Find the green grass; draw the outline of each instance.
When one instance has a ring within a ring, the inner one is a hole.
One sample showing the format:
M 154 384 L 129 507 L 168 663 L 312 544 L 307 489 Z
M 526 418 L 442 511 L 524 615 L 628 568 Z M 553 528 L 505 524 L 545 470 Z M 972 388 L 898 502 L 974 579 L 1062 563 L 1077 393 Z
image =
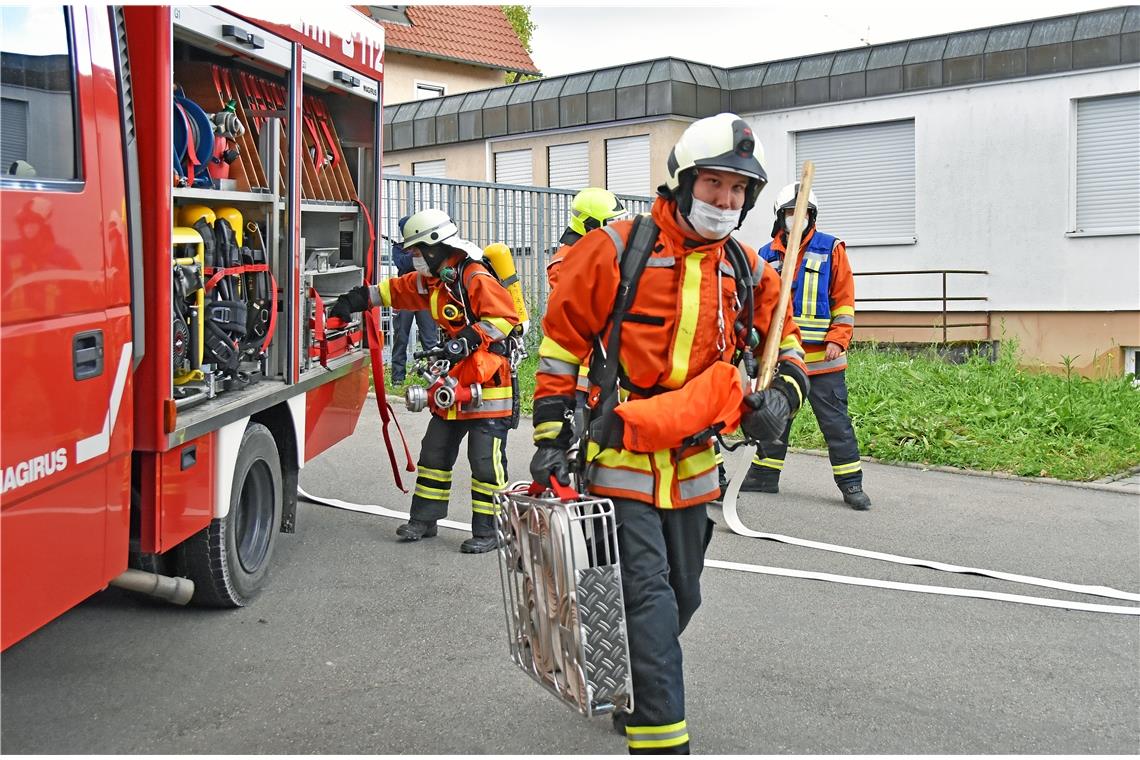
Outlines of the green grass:
M 1014 350 L 1006 350 L 995 364 L 977 356 L 955 366 L 932 354 L 915 356 L 883 346 L 854 348 L 849 354 L 848 382 L 850 410 L 862 454 L 888 461 L 921 463 L 1078 481 L 1095 480 L 1140 465 L 1140 392 L 1125 378 L 1090 380 L 1071 372 L 1064 376 L 1032 372 L 1018 366 Z M 792 427 L 791 446 L 825 450 L 826 446 L 809 405 L 805 405 Z M 518 367 L 523 414 L 532 414 L 538 351 L 532 347 L 530 356 Z
M 887 461 L 914 462 L 1087 482 L 1140 465 L 1140 393 L 1128 379 L 1088 380 L 1070 371 L 1064 376 L 1031 372 L 1018 366 L 1012 349 L 993 364 L 977 356 L 960 365 L 950 364 L 933 355 L 913 356 L 883 347 L 852 349 L 847 374 L 850 410 L 862 453 Z M 791 445 L 821 450 L 826 446 L 809 406 L 805 406 L 793 425 Z

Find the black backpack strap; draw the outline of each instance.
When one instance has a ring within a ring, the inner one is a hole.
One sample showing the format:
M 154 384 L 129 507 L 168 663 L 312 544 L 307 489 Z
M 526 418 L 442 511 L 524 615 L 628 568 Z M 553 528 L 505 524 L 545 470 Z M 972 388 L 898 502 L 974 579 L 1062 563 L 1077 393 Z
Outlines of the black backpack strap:
M 752 350 L 758 343 L 758 337 L 754 332 L 754 290 L 762 273 L 762 269 L 753 276 L 753 271 L 743 248 L 737 240 L 731 236 L 725 240 L 725 250 L 734 272 L 738 297 L 741 303 L 741 309 L 734 326 L 734 333 L 737 343 L 733 364 L 737 364 L 743 359 L 746 373 L 752 378 L 757 377 L 758 365 Z
M 590 416 L 603 415 L 601 435 L 596 439 L 600 442 L 607 441 L 613 415 L 604 414 L 616 405 L 618 390 L 618 375 L 620 367 L 620 349 L 622 325 L 635 298 L 639 281 L 658 238 L 659 229 L 649 214 L 642 214 L 636 218 L 630 232 L 627 244 L 623 244 L 620 235 L 608 226 L 602 228 L 611 238 L 615 246 L 620 273 L 620 280 L 610 320 L 611 331 L 603 353 L 600 335 L 596 343 L 589 379 L 600 388 L 601 400 Z

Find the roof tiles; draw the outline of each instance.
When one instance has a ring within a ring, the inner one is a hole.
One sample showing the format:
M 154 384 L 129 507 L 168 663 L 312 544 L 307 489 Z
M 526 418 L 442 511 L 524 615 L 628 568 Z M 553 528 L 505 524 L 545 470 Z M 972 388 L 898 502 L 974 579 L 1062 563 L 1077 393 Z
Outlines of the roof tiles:
M 409 5 L 405 12 L 412 25 L 407 25 L 379 20 L 385 28 L 385 45 L 390 49 L 531 74 L 540 73 L 499 6 L 463 5 Z

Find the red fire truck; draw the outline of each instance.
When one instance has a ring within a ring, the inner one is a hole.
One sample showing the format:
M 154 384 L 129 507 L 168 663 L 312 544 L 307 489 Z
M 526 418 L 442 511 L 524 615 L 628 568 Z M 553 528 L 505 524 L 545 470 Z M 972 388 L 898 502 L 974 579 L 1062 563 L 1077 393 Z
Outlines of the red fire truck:
M 361 348 L 359 323 L 327 330 L 324 311 L 338 294 L 375 276 L 379 247 L 383 28 L 347 6 L 315 6 L 302 18 L 269 18 L 212 6 L 37 6 L 3 7 L 0 91 L 0 552 L 0 648 L 6 648 L 109 584 L 185 596 L 210 606 L 243 606 L 263 584 L 279 533 L 295 531 L 298 472 L 305 462 L 352 433 L 368 391 L 367 352 Z

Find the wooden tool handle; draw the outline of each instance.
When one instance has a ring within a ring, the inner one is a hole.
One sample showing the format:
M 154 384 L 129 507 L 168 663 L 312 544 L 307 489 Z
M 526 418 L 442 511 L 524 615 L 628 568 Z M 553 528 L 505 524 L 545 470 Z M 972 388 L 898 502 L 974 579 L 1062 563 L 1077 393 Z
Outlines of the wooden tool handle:
M 761 362 L 754 390 L 762 390 L 768 388 L 774 377 L 786 314 L 790 301 L 792 285 L 798 268 L 799 252 L 802 236 L 803 221 L 807 214 L 807 208 L 814 172 L 814 165 L 812 161 L 805 161 L 793 218 L 793 222 L 789 234 L 782 268 L 779 300 L 768 329 L 761 358 Z

